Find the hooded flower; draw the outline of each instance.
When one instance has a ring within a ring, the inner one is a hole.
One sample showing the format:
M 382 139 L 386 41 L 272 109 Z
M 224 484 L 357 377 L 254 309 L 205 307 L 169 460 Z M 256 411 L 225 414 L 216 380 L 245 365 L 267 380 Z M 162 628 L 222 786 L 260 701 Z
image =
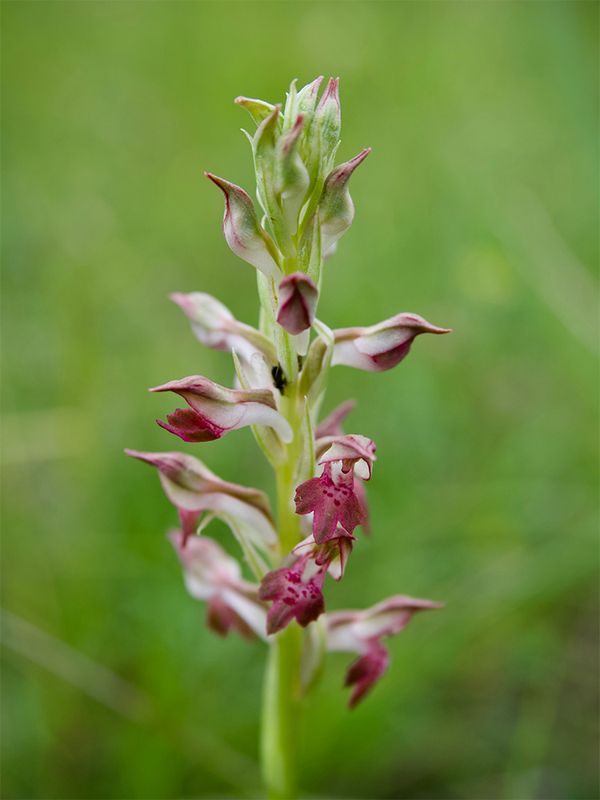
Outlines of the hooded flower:
M 127 454 L 156 467 L 165 493 L 180 515 L 183 533 L 182 544 L 195 532 L 201 513 L 210 512 L 223 519 L 251 542 L 264 551 L 269 551 L 277 544 L 277 538 L 267 497 L 264 493 L 256 489 L 224 481 L 212 472 L 198 459 L 186 454 L 175 452 L 145 452 L 126 450 Z
M 318 298 L 318 289 L 314 282 L 305 274 L 301 272 L 296 272 L 282 279 L 279 286 L 279 306 L 277 314 L 277 322 L 289 333 L 296 335 L 310 328 L 313 324 Z
M 167 417 L 167 423 L 157 420 L 160 426 L 180 437 L 187 442 L 201 442 L 215 440 L 232 430 L 251 425 L 259 425 L 273 428 L 285 443 L 291 441 L 292 433 L 288 423 L 278 410 L 272 389 L 229 389 L 200 376 L 191 376 L 186 378 L 169 382 L 151 389 L 154 392 L 172 391 L 181 396 L 188 404 L 189 409 L 178 409 Z
M 441 608 L 441 603 L 399 595 L 389 598 L 366 610 L 334 612 L 326 615 L 328 649 L 332 651 L 354 652 L 359 654 L 359 658 L 353 662 L 347 672 L 345 685 L 354 687 L 348 704 L 353 708 L 366 694 L 387 669 L 389 662 L 389 653 L 382 643 L 381 638 L 398 634 L 407 626 L 414 614 L 420 611 Z
M 199 600 L 207 601 L 207 624 L 215 633 L 224 636 L 232 629 L 248 639 L 258 635 L 266 639 L 266 609 L 258 597 L 258 586 L 243 580 L 239 563 L 225 552 L 216 542 L 209 538 L 201 536 L 194 537 L 186 543 L 185 534 L 181 531 L 175 531 L 168 534 L 181 563 L 186 587 L 191 596 Z
M 223 232 L 228 245 L 235 254 L 255 267 L 269 277 L 274 277 L 278 272 L 278 258 L 277 249 L 273 241 L 260 224 L 250 196 L 240 187 L 208 172 L 204 174 L 223 191 L 225 198 L 225 209 L 223 221 Z
M 273 365 L 276 360 L 274 347 L 271 341 L 259 331 L 237 320 L 225 305 L 207 293 L 194 292 L 189 294 L 174 293 L 169 296 L 183 311 L 190 322 L 196 338 L 204 345 L 210 348 L 230 352 L 234 350 L 243 358 L 249 359 L 257 352 L 261 352 Z
M 294 619 L 303 627 L 317 619 L 324 610 L 324 603 L 322 589 L 326 568 L 322 567 L 316 572 L 312 572 L 308 556 L 303 556 L 295 561 L 293 565 L 274 570 L 266 574 L 262 580 L 259 592 L 259 599 L 273 602 L 267 614 L 267 634 L 273 634 L 283 629 Z
M 345 365 L 368 371 L 378 372 L 393 368 L 408 355 L 413 341 L 419 334 L 425 333 L 442 334 L 449 333 L 450 329 L 436 327 L 418 315 L 409 313 L 401 313 L 373 326 L 339 329 L 334 331 L 335 341 L 332 361 L 332 365 Z
M 338 525 L 348 534 L 352 534 L 355 527 L 366 522 L 366 510 L 355 490 L 355 476 L 367 481 L 371 476 L 372 464 L 375 459 L 375 444 L 366 437 L 350 434 L 339 437 L 325 437 L 319 441 L 322 445 L 317 453 L 318 463 L 323 465 L 323 470 L 320 476 L 310 479 L 297 487 L 295 495 L 296 513 L 303 515 L 313 513 L 313 532 L 315 543 L 320 544 L 336 537 Z

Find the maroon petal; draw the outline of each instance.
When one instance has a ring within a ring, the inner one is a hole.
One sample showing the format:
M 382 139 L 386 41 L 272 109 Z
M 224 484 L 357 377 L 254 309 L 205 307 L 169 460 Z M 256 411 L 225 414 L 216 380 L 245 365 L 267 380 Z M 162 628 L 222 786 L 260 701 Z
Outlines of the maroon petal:
M 349 534 L 364 521 L 362 508 L 354 491 L 353 469 L 346 473 L 341 472 L 334 482 L 331 464 L 325 464 L 322 475 L 307 481 L 297 487 L 295 495 L 296 513 L 303 515 L 313 512 L 313 533 L 316 543 L 320 544 L 335 537 L 338 524 Z
M 279 306 L 277 316 L 277 322 L 289 333 L 296 335 L 301 333 L 311 327 L 313 323 L 318 299 L 318 289 L 314 282 L 305 274 L 301 272 L 297 272 L 283 278 L 279 286 Z
M 156 420 L 159 426 L 181 438 L 184 442 L 201 442 L 212 441 L 221 437 L 227 430 L 216 425 L 205 417 L 191 408 L 186 409 L 176 409 L 176 411 L 167 415 L 167 423 L 160 420 Z
M 349 700 L 349 705 L 352 709 L 362 700 L 388 668 L 389 664 L 389 654 L 386 648 L 377 641 L 370 644 L 367 651 L 351 664 L 346 674 L 345 685 L 354 687 Z

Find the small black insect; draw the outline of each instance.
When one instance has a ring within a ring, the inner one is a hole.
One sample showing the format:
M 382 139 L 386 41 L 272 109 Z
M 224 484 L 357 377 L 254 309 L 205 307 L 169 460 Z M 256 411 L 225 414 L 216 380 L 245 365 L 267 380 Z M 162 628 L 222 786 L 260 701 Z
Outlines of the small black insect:
M 285 387 L 287 384 L 287 380 L 283 371 L 280 365 L 277 365 L 272 368 L 271 372 L 273 380 L 274 385 L 279 391 L 282 395 L 284 393 Z

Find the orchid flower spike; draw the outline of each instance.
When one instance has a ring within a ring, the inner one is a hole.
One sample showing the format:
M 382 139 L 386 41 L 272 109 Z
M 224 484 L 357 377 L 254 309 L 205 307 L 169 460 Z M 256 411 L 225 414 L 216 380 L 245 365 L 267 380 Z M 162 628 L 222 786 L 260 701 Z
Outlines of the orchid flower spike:
M 338 160 L 341 126 L 339 79 L 318 77 L 300 88 L 292 80 L 283 104 L 240 95 L 234 101 L 252 117 L 252 132 L 243 131 L 250 143 L 256 180 L 255 201 L 244 189 L 211 173 L 204 173 L 224 194 L 223 234 L 231 251 L 256 269 L 258 308 L 256 328 L 237 319 L 227 306 L 203 291 L 170 295 L 190 322 L 194 336 L 206 347 L 231 354 L 235 375 L 233 389 L 198 374 L 165 382 L 149 391 L 175 393 L 184 402 L 157 424 L 192 447 L 221 438 L 232 431 L 248 427 L 275 475 L 277 514 L 274 518 L 265 492 L 221 478 L 190 453 L 126 451 L 131 456 L 156 468 L 164 491 L 179 518 L 179 527 L 168 534 L 181 564 L 186 587 L 193 598 L 206 604 L 207 625 L 220 636 L 233 632 L 262 640 L 270 654 L 265 686 L 263 736 L 265 796 L 297 797 L 293 782 L 295 749 L 290 744 L 291 710 L 317 679 L 327 649 L 352 652 L 357 656 L 345 675 L 352 707 L 362 700 L 389 667 L 389 654 L 383 640 L 402 631 L 418 611 L 441 607 L 436 603 L 398 594 L 368 609 L 326 613 L 326 594 L 349 570 L 350 555 L 358 568 L 364 540 L 355 531 L 370 532 L 366 488 L 373 476 L 376 444 L 364 434 L 346 433 L 342 425 L 355 403 L 347 400 L 323 419 L 320 412 L 334 365 L 345 365 L 371 372 L 387 371 L 404 359 L 417 335 L 449 333 L 415 314 L 401 313 L 374 325 L 333 330 L 316 315 L 325 272 L 341 238 L 354 222 L 355 208 L 349 192 L 350 178 L 371 151 L 367 147 L 347 161 Z M 225 524 L 239 546 L 239 561 L 211 537 L 213 518 Z M 261 466 L 252 460 L 253 483 L 264 480 Z M 231 276 L 239 293 L 248 291 Z M 398 464 L 399 480 L 407 466 Z M 239 470 L 248 462 L 239 455 Z

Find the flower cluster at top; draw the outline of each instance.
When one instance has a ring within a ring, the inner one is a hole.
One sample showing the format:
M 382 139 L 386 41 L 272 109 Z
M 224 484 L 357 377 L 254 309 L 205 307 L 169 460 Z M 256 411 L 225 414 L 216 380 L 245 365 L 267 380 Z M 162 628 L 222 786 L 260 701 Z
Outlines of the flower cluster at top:
M 256 129 L 247 135 L 254 158 L 257 204 L 242 187 L 209 173 L 205 175 L 223 192 L 225 204 L 223 232 L 231 251 L 256 269 L 261 314 L 257 329 L 236 319 L 226 306 L 207 293 L 172 294 L 202 345 L 232 353 L 236 375 L 233 388 L 222 386 L 199 374 L 172 380 L 150 391 L 175 393 L 184 403 L 157 424 L 186 443 L 210 442 L 247 425 L 277 475 L 278 515 L 274 519 L 267 496 L 260 490 L 224 481 L 188 452 L 126 452 L 156 467 L 166 496 L 178 511 L 180 527 L 169 534 L 183 568 L 186 587 L 193 597 L 206 602 L 209 628 L 222 636 L 231 631 L 268 640 L 291 623 L 306 627 L 303 683 L 309 685 L 323 641 L 329 650 L 353 652 L 358 656 L 347 671 L 346 684 L 352 687 L 350 705 L 356 704 L 387 669 L 389 657 L 382 639 L 401 632 L 416 612 L 440 606 L 435 602 L 397 595 L 363 611 L 325 612 L 323 589 L 326 576 L 341 580 L 356 540 L 355 529 L 369 530 L 365 485 L 372 477 L 376 445 L 367 436 L 343 432 L 342 425 L 353 404 L 350 400 L 320 420 L 320 409 L 331 367 L 346 366 L 377 373 L 397 366 L 408 354 L 416 336 L 449 332 L 412 313 L 398 313 L 377 324 L 332 330 L 316 317 L 323 265 L 353 221 L 354 207 L 349 191 L 349 178 L 370 152 L 368 148 L 335 167 L 341 126 L 338 80 L 330 79 L 323 90 L 321 77 L 299 90 L 293 81 L 283 106 L 245 97 L 235 99 L 251 116 Z M 242 565 L 203 532 L 214 517 L 225 522 L 237 540 L 254 581 L 243 578 Z

